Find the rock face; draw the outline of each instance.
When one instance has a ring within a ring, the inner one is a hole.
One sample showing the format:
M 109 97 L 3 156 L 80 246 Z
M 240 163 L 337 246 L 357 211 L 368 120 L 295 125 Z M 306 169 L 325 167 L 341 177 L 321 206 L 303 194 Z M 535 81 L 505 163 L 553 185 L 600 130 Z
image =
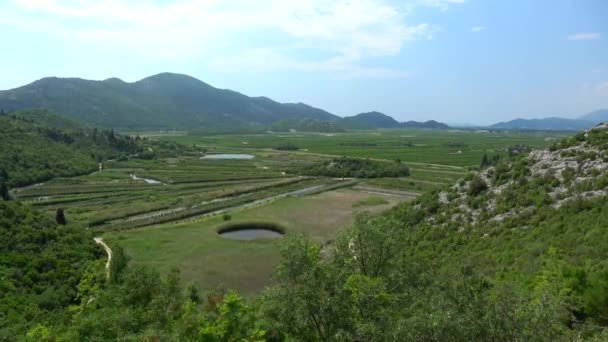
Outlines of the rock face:
M 608 187 L 608 123 L 603 123 L 595 127 L 577 134 L 554 145 L 549 150 L 535 150 L 526 155 L 510 161 L 503 161 L 478 173 L 469 175 L 450 188 L 437 193 L 435 199 L 439 208 L 436 213 L 427 217 L 427 221 L 445 227 L 452 227 L 462 232 L 468 227 L 475 227 L 479 222 L 499 224 L 508 220 L 528 215 L 547 206 L 557 208 L 579 200 L 586 200 L 606 196 Z

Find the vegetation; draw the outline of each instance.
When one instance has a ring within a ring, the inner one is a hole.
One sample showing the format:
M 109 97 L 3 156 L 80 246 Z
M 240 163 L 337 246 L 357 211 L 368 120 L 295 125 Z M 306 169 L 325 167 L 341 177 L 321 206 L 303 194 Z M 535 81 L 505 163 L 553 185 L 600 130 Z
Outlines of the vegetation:
M 44 111 L 10 114 L 0 117 L 0 177 L 10 188 L 32 184 L 60 176 L 74 176 L 89 173 L 98 169 L 98 162 L 112 158 L 119 158 L 140 152 L 142 148 L 136 139 L 120 136 L 109 130 L 65 129 L 48 126 L 45 123 L 56 116 Z M 42 118 L 42 125 L 36 121 L 37 116 Z
M 393 162 L 382 162 L 365 159 L 361 159 L 342 157 L 331 161 L 311 166 L 293 172 L 311 176 L 319 176 L 349 178 L 353 177 L 358 178 L 400 177 L 405 177 L 410 175 L 409 167 L 397 161 Z
M 82 277 L 92 270 L 102 270 L 102 264 L 97 261 L 103 253 L 95 246 L 90 232 L 70 226 L 56 225 L 50 218 L 33 210 L 29 207 L 15 202 L 0 202 L 0 341 L 8 341 L 25 338 L 25 332 L 39 324 L 50 326 L 62 324 L 71 316 L 70 306 L 79 304 L 83 299 Z
M 327 138 L 340 141 L 347 155 L 362 153 L 378 159 L 325 156 L 311 153 L 262 149 L 278 145 L 279 137 L 239 136 L 217 139 L 216 145 L 189 141 L 188 147 L 164 140 L 157 142 L 119 136 L 108 130 L 91 140 L 92 129 L 51 127 L 11 113 L 0 118 L 16 141 L 22 132 L 32 135 L 32 144 L 43 149 L 24 154 L 32 167 L 44 152 L 57 160 L 98 162 L 78 147 L 89 143 L 106 158 L 116 152 L 117 160 L 104 162 L 102 171 L 87 176 L 54 178 L 43 184 L 13 191 L 14 201 L 0 201 L 0 340 L 277 340 L 397 340 L 401 341 L 552 340 L 608 340 L 608 235 L 604 233 L 608 222 L 608 129 L 602 126 L 561 141 L 545 151 L 509 153 L 508 146 L 545 144 L 543 136 L 502 136 L 486 139 L 475 134 L 436 138 L 431 151 L 441 154 L 476 148 L 478 154 L 454 163 L 477 168 L 479 160 L 485 160 L 480 171 L 468 173 L 455 165 L 400 163 L 400 154 L 391 161 L 378 158 L 391 155 L 391 149 L 411 151 L 426 145 L 419 137 L 397 137 L 357 140 L 372 134 L 293 139 L 294 144 L 331 151 Z M 229 217 L 231 226 L 249 222 L 270 222 L 285 228 L 285 240 L 238 242 L 216 236 Z M 372 196 L 359 190 L 369 185 L 429 191 L 384 213 L 396 202 L 398 190 Z M 255 151 L 255 160 L 200 160 L 202 148 L 232 152 Z M 112 261 L 106 276 L 104 248 L 94 243 L 90 225 L 100 225 L 96 230 L 112 248 Z M 14 182 L 15 169 L 24 165 L 3 158 L 0 179 L 7 184 Z M 346 181 L 282 175 L 283 170 L 318 176 L 371 178 Z M 112 137 L 138 149 L 140 158 L 129 157 L 121 146 L 109 142 Z M 501 141 L 484 150 L 501 156 L 481 158 L 485 141 Z M 233 211 L 206 217 L 200 216 L 234 206 Z M 16 149 L 11 139 L 2 140 L 10 154 Z M 413 146 L 397 145 L 412 140 Z M 362 183 L 350 189 L 335 189 Z

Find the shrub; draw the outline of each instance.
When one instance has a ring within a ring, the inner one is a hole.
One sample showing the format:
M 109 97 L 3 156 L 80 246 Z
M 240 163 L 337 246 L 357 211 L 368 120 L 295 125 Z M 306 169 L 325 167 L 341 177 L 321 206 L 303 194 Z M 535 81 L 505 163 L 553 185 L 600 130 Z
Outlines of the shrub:
M 488 189 L 487 185 L 479 176 L 475 176 L 471 181 L 469 185 L 468 194 L 474 196 L 476 196 L 485 191 Z

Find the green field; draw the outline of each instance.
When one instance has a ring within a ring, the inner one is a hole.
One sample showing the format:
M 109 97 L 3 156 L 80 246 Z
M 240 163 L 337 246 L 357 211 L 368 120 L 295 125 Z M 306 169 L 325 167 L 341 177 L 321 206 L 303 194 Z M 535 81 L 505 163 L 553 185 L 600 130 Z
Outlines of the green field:
M 508 148 L 514 146 L 546 147 L 563 133 L 499 133 L 467 131 L 381 130 L 375 131 L 325 134 L 297 133 L 204 136 L 200 135 L 156 135 L 149 138 L 197 146 L 179 155 L 149 160 L 129 159 L 104 162 L 102 170 L 81 177 L 61 178 L 15 191 L 17 197 L 53 215 L 58 208 L 64 208 L 68 221 L 96 231 L 112 245 L 122 245 L 135 264 L 151 265 L 164 273 L 175 267 L 180 268 L 184 282 L 191 282 L 202 288 L 224 286 L 252 294 L 271 282 L 271 274 L 278 260 L 278 240 L 234 241 L 219 237 L 215 231 L 224 223 L 223 214 L 231 215 L 231 222 L 268 222 L 280 224 L 290 233 L 297 232 L 307 233 L 322 244 L 331 240 L 337 232 L 350 224 L 357 213 L 367 210 L 377 213 L 415 197 L 419 194 L 454 182 L 465 174 L 469 168 L 478 166 L 484 154 L 506 156 Z M 339 156 L 360 157 L 390 163 L 398 159 L 410 168 L 410 176 L 399 178 L 349 179 L 344 180 L 320 177 L 301 177 L 292 170 L 333 159 Z M 199 149 L 204 149 L 207 154 L 226 153 L 252 154 L 255 158 L 244 160 L 204 160 Z M 300 148 L 296 151 L 277 151 L 276 147 L 287 142 Z

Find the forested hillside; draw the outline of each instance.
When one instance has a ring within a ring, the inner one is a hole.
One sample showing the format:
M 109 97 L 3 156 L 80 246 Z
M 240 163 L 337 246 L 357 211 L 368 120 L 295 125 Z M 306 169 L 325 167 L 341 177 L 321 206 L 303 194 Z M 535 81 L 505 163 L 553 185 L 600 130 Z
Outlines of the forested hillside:
M 282 104 L 265 97 L 249 97 L 234 91 L 215 88 L 190 76 L 168 73 L 161 73 L 130 84 L 114 77 L 100 82 L 75 78 L 45 78 L 19 88 L 0 92 L 0 108 L 9 111 L 37 108 L 45 108 L 61 113 L 72 119 L 95 127 L 136 129 L 177 128 L 221 130 L 249 129 L 255 127 L 262 129 L 268 124 L 281 119 L 301 119 L 305 118 L 329 121 L 340 118 L 327 112 L 301 103 L 293 104 Z
M 190 76 L 170 73 L 162 73 L 131 83 L 115 78 L 98 81 L 70 78 L 48 77 L 18 88 L 0 91 L 0 109 L 7 111 L 46 109 L 59 113 L 67 118 L 94 127 L 135 130 L 158 129 L 184 129 L 209 132 L 262 132 L 266 130 L 285 131 L 292 130 L 322 132 L 336 132 L 349 129 L 407 128 L 445 129 L 448 125 L 431 120 L 424 122 L 411 121 L 400 123 L 388 115 L 377 112 L 364 113 L 349 117 L 343 118 L 303 103 L 280 103 L 266 97 L 250 97 L 231 90 L 216 88 Z
M 0 341 L 11 341 L 25 339 L 25 333 L 39 324 L 45 324 L 49 326 L 62 325 L 71 314 L 67 307 L 80 303 L 88 290 L 86 282 L 86 269 L 102 272 L 103 262 L 101 258 L 103 252 L 94 243 L 90 232 L 77 228 L 57 225 L 51 219 L 27 206 L 17 203 L 0 200 Z
M 138 141 L 132 138 L 118 135 L 110 130 L 87 129 L 47 111 L 36 110 L 23 112 L 9 113 L 0 116 L 0 182 L 6 183 L 10 187 L 24 186 L 43 181 L 60 176 L 74 176 L 94 172 L 98 167 L 98 162 L 107 159 L 138 153 L 142 151 Z

